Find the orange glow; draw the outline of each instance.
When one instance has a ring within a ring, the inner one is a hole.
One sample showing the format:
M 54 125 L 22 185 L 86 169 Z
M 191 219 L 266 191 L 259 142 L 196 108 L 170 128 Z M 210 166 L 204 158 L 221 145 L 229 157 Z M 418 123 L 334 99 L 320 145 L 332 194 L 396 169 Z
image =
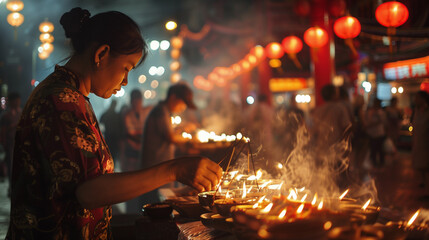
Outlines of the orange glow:
M 308 29 L 307 29 L 304 34 L 304 40 L 306 43 L 308 45 L 313 48 L 319 48 L 325 45 L 328 41 L 328 36 L 327 32 L 323 29 L 319 27 L 312 27 Z
M 338 198 L 341 200 L 345 197 L 349 190 L 348 188 L 343 194 L 340 194 L 342 195 Z
M 370 199 L 362 206 L 362 210 L 366 210 L 366 209 L 369 205 L 371 203 L 371 199 Z
M 171 51 L 170 55 L 172 59 L 179 59 L 180 55 L 181 55 L 181 51 L 179 49 L 173 48 Z
M 54 41 L 54 37 L 51 34 L 47 33 L 43 33 L 39 36 L 39 40 L 43 43 L 52 43 Z
M 304 202 L 306 199 L 308 195 L 309 194 L 305 194 L 301 199 L 301 202 Z
M 337 36 L 343 39 L 355 38 L 356 37 L 360 34 L 361 30 L 361 25 L 359 21 L 355 18 L 351 16 L 347 16 L 339 18 L 335 21 L 334 26 L 334 31 Z
M 420 210 L 420 209 L 416 211 L 416 212 L 410 219 L 407 223 L 407 227 L 411 226 L 412 224 L 416 219 L 419 214 Z
M 243 190 L 242 198 L 245 198 L 246 196 L 247 191 L 246 190 L 246 185 L 244 181 L 243 183 L 243 187 L 242 192 Z
M 171 38 L 171 46 L 174 48 L 178 49 L 182 48 L 183 44 L 183 38 L 176 36 L 175 36 Z
M 402 25 L 407 21 L 409 16 L 409 12 L 406 6 L 403 4 L 399 2 L 395 1 L 389 1 L 391 2 L 386 2 L 378 6 L 375 13 L 375 16 L 378 22 L 382 25 L 386 27 L 398 27 Z
M 16 12 L 21 11 L 24 7 L 24 3 L 22 1 L 18 0 L 10 0 L 6 2 L 6 7 L 9 11 Z

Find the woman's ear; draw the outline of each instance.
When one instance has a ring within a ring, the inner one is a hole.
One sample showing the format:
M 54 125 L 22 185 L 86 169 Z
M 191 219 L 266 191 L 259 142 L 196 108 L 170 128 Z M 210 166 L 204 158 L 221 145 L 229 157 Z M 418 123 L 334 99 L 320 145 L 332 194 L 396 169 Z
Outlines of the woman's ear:
M 108 56 L 110 52 L 110 46 L 106 44 L 103 45 L 99 46 L 95 52 L 94 61 L 94 62 L 98 68 L 99 64 L 100 66 L 100 62 Z

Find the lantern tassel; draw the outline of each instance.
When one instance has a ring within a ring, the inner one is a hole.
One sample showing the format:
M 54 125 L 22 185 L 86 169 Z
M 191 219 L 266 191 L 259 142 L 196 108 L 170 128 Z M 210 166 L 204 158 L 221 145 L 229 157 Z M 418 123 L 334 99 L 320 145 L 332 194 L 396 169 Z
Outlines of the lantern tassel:
M 293 53 L 289 53 L 288 55 L 290 59 L 294 62 L 295 66 L 299 69 L 302 69 L 302 66 L 296 56 L 297 55 Z
M 351 38 L 347 38 L 346 40 L 345 38 L 345 44 L 349 47 L 352 52 L 353 56 L 357 56 L 358 54 L 355 47 L 354 46 L 353 42 Z

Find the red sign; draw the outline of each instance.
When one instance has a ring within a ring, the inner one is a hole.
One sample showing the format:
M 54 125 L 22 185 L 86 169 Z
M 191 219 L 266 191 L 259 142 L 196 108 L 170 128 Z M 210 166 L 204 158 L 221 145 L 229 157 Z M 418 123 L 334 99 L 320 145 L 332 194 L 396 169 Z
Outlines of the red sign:
M 429 76 L 429 56 L 426 57 L 408 60 L 400 61 L 384 64 L 383 71 L 385 79 L 390 80 L 394 80 L 405 79 L 410 78 L 425 77 Z
M 307 80 L 304 78 L 271 78 L 269 82 L 269 87 L 272 93 L 273 92 L 280 92 L 295 91 L 307 88 Z

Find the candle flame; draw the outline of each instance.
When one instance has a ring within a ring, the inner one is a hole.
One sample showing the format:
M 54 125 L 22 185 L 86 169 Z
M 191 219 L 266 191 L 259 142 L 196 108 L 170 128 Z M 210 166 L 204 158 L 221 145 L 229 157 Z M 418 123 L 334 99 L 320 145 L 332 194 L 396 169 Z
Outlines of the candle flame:
M 222 189 L 220 185 L 219 184 L 218 192 L 221 193 L 222 191 Z
M 272 180 L 270 180 L 266 182 L 261 185 L 260 188 L 261 189 L 265 188 L 268 184 L 272 182 Z
M 225 196 L 225 198 L 231 198 L 230 193 L 229 195 L 229 191 L 228 190 Z
M 307 197 L 308 194 L 306 194 L 301 198 L 301 202 L 304 202 Z
M 283 168 L 283 165 L 280 163 L 278 163 L 277 166 L 280 170 L 281 169 Z
M 291 199 L 296 200 L 297 199 L 297 195 L 294 189 L 289 189 L 289 193 L 290 192 L 287 198 L 287 199 Z
M 312 207 L 313 206 L 316 204 L 317 198 L 317 193 L 315 193 L 314 197 L 311 203 Z
M 251 189 L 252 191 L 253 186 L 251 186 L 247 191 L 247 193 L 250 193 Z
M 348 188 L 343 194 L 340 194 L 342 195 L 338 198 L 341 200 L 345 197 L 349 190 Z
M 319 210 L 321 210 L 323 207 L 323 199 L 319 204 L 317 208 Z
M 362 210 L 366 210 L 366 209 L 369 205 L 371 202 L 371 198 L 362 206 Z
M 264 213 L 268 213 L 271 209 L 273 205 L 273 203 L 268 204 L 261 212 Z
M 285 216 L 287 212 L 287 209 L 286 208 L 283 210 L 282 211 L 279 215 L 278 217 L 279 219 L 283 219 Z
M 243 191 L 242 198 L 245 198 L 246 196 L 246 186 L 244 181 L 243 184 L 243 190 L 242 188 Z
M 305 189 L 305 187 L 301 187 L 303 188 L 295 188 L 295 192 L 303 192 Z
M 238 172 L 239 171 L 232 171 L 230 172 L 229 173 L 231 178 L 233 179 L 236 175 Z
M 258 203 L 262 203 L 263 199 L 264 200 L 266 196 L 265 195 L 261 197 L 258 201 Z
M 407 223 L 407 227 L 411 226 L 412 224 L 416 219 L 419 214 L 420 210 L 420 209 L 416 211 L 416 212 L 410 219 Z
M 299 214 L 303 211 L 304 207 L 304 203 L 302 203 L 298 208 L 296 212 L 298 214 Z
M 259 169 L 256 174 L 256 177 L 258 181 L 262 176 L 262 172 L 261 169 Z
M 258 207 L 259 205 L 258 201 L 257 203 L 254 204 L 252 208 L 254 209 Z

